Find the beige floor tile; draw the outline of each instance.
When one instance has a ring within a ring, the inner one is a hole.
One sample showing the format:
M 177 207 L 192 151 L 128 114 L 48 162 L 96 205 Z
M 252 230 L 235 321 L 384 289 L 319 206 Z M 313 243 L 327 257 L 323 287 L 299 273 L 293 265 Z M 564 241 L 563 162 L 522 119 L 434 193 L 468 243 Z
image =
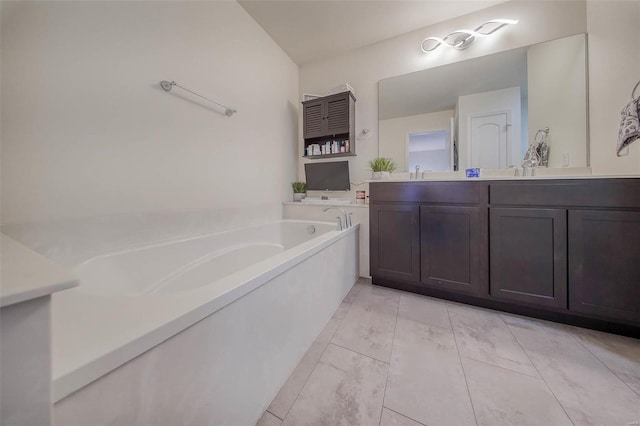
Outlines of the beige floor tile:
M 385 397 L 385 406 L 394 411 L 427 425 L 459 426 L 476 424 L 463 373 L 452 331 L 439 327 L 426 325 L 402 318 L 398 318 Z
M 283 426 L 324 425 L 330 426 L 341 425 L 378 425 L 381 414 L 385 382 L 388 366 L 384 363 L 343 348 L 330 344 L 323 355 L 290 411 L 284 420 Z
M 256 424 L 256 426 L 279 426 L 282 424 L 282 420 L 267 411 L 266 411 L 261 418 Z
M 334 312 L 333 317 L 340 320 L 344 319 L 351 305 L 350 303 L 342 302 L 339 306 L 337 310 Z
M 579 343 L 568 327 L 529 319 L 504 316 L 505 320 L 528 354 L 534 364 L 575 425 L 627 425 L 640 421 L 640 398 L 615 375 Z
M 391 351 L 394 330 L 398 307 L 399 293 L 388 289 L 370 286 L 362 288 L 356 297 L 331 341 L 335 344 L 388 363 Z
M 340 323 L 339 319 L 331 318 L 321 333 L 304 356 L 284 385 L 268 407 L 269 411 L 282 419 L 286 416 L 325 350 Z
M 386 408 L 383 408 L 380 426 L 425 426 L 420 423 L 399 414 Z
M 556 399 L 543 380 L 462 357 L 466 377 L 477 421 L 479 426 L 509 426 L 513 425 L 524 426 L 551 425 L 556 426 L 573 425 Z
M 539 377 L 538 373 L 517 341 L 499 314 L 476 308 L 457 305 L 449 305 L 448 310 L 459 350 L 461 356 L 505 368 L 535 377 Z
M 433 325 L 445 328 L 451 328 L 447 307 L 445 303 L 436 299 L 409 293 L 404 293 L 400 295 L 398 316 L 403 318 L 412 320 L 429 325 Z
M 363 284 L 359 284 L 360 280 L 360 278 L 353 286 L 343 300 L 343 303 L 353 303 L 357 295 L 363 287 Z
M 640 340 L 586 329 L 575 328 L 575 335 L 582 344 L 604 364 L 611 370 L 637 394 L 640 396 Z
M 362 285 L 372 285 L 372 279 L 369 277 L 359 277 L 356 283 Z

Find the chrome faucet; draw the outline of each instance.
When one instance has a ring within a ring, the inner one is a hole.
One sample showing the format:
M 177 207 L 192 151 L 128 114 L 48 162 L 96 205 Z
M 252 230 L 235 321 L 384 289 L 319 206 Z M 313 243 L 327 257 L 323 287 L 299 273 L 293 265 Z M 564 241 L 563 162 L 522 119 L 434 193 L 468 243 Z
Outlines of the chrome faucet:
M 342 208 L 335 206 L 328 206 L 330 207 L 323 208 L 322 211 L 325 212 L 332 209 L 338 210 L 342 213 L 342 217 L 337 217 L 338 221 L 338 230 L 341 230 L 349 228 L 351 226 L 349 218 L 346 213 Z
M 420 178 L 418 178 L 420 167 L 419 165 L 416 165 L 415 170 L 415 179 L 417 180 Z

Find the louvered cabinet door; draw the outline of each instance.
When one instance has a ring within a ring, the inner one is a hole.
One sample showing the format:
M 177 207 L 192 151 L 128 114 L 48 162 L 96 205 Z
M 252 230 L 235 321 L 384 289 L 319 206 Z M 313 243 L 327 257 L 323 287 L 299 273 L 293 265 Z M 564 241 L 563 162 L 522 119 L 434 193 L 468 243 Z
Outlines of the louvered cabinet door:
M 326 127 L 325 113 L 324 108 L 326 104 L 323 100 L 321 100 L 310 102 L 304 104 L 303 127 L 304 138 L 307 139 L 325 136 L 327 132 Z
M 349 133 L 349 112 L 348 93 L 343 97 L 327 101 L 327 130 L 329 134 L 334 134 Z

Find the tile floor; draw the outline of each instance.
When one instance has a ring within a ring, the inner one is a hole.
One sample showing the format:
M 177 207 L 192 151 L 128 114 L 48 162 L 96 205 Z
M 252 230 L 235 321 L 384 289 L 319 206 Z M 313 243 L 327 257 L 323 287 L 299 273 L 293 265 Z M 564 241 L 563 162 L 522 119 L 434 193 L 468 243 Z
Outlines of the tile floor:
M 385 426 L 484 425 L 605 425 L 640 426 L 640 340 L 496 312 L 370 285 L 369 281 L 360 279 L 351 291 L 258 422 L 258 426 L 343 425 Z

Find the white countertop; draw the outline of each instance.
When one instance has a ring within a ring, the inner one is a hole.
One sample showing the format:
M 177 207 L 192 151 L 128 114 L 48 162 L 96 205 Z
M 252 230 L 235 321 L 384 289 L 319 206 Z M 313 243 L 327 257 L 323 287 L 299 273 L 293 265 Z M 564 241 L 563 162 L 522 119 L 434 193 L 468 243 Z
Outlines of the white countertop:
M 494 176 L 473 178 L 459 177 L 446 177 L 422 179 L 394 178 L 375 180 L 367 180 L 366 183 L 410 182 L 429 182 L 452 181 L 515 181 L 538 180 L 565 180 L 588 179 L 621 179 L 640 178 L 640 175 L 589 175 L 587 176 L 522 176 L 518 177 L 508 176 Z
M 283 202 L 284 205 L 304 206 L 309 207 L 328 207 L 332 205 L 331 200 L 325 200 L 325 203 L 321 203 L 305 202 L 307 203 L 299 202 Z M 335 206 L 349 208 L 353 207 L 358 208 L 368 208 L 370 205 L 362 204 L 356 204 L 353 203 L 349 204 L 334 204 Z
M 3 234 L 0 234 L 0 254 L 1 258 L 0 269 L 0 307 L 6 306 L 25 301 L 77 286 L 77 280 L 69 273 L 51 261 L 41 255 Z

